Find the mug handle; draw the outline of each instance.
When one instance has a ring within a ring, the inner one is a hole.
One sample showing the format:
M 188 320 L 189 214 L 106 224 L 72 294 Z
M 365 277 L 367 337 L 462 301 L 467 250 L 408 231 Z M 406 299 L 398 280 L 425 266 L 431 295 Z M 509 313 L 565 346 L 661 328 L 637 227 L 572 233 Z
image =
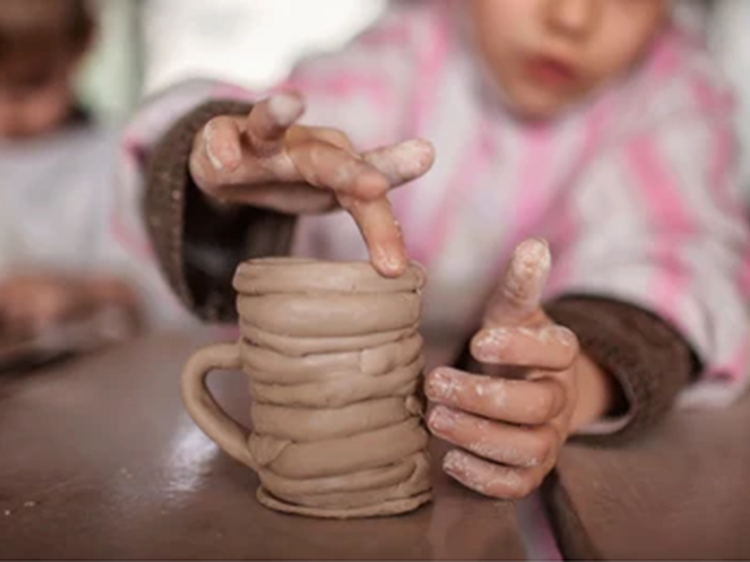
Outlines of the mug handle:
M 242 366 L 239 344 L 220 344 L 202 348 L 193 354 L 185 365 L 181 378 L 182 399 L 189 414 L 206 435 L 218 444 L 220 448 L 238 461 L 252 468 L 257 466 L 253 458 L 248 445 L 250 431 L 228 415 L 223 408 L 219 405 L 207 386 L 207 377 L 215 369 L 239 371 Z

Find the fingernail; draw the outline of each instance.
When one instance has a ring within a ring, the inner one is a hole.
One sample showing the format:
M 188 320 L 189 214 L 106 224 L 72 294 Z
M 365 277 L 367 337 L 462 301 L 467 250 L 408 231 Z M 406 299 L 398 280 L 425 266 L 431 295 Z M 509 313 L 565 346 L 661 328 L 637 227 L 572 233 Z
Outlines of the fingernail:
M 453 397 L 457 389 L 455 382 L 444 369 L 435 369 L 427 378 L 425 386 L 425 391 L 429 399 L 449 399 Z
M 411 140 L 400 144 L 397 149 L 398 162 L 400 175 L 410 178 L 425 173 L 431 165 L 433 157 L 433 149 L 431 144 L 427 141 L 419 140 Z
M 206 149 L 206 153 L 209 161 L 214 169 L 217 171 L 221 171 L 224 167 L 222 161 L 214 151 L 213 146 L 213 138 L 214 134 L 213 123 L 209 123 L 204 129 L 203 138 Z
M 279 94 L 274 96 L 269 100 L 268 105 L 269 111 L 276 122 L 283 127 L 287 127 L 296 121 L 302 115 L 303 105 L 300 99 L 290 94 Z
M 453 450 L 448 452 L 444 458 L 442 466 L 445 471 L 451 474 L 465 474 L 466 470 L 467 460 L 466 456 L 459 451 Z
M 217 171 L 222 171 L 228 168 L 232 168 L 237 165 L 240 159 L 240 154 L 234 146 L 227 146 L 222 150 L 223 154 L 220 155 L 216 153 L 214 145 L 214 131 L 213 123 L 209 123 L 204 130 L 204 141 L 207 157 L 213 168 Z
M 380 265 L 383 271 L 387 276 L 397 277 L 405 272 L 407 265 L 404 261 L 391 254 L 384 254 L 380 260 Z
M 551 255 L 549 245 L 545 239 L 533 238 L 523 242 L 516 248 L 512 262 L 513 266 L 513 277 L 520 280 L 534 281 L 538 284 L 545 282 L 551 267 Z
M 509 343 L 510 333 L 507 329 L 499 328 L 485 330 L 474 342 L 474 354 L 476 359 L 480 361 L 489 361 L 497 359 L 504 349 Z
M 545 329 L 545 330 L 553 340 L 566 347 L 574 347 L 577 343 L 577 338 L 571 330 L 563 326 L 554 325 Z
M 434 431 L 439 432 L 447 431 L 453 428 L 457 422 L 454 414 L 446 408 L 439 406 L 433 409 L 429 415 L 428 424 Z
M 548 242 L 541 238 L 532 238 L 524 241 L 517 247 L 516 254 L 522 260 L 538 266 L 539 265 L 543 265 L 550 261 L 550 251 Z

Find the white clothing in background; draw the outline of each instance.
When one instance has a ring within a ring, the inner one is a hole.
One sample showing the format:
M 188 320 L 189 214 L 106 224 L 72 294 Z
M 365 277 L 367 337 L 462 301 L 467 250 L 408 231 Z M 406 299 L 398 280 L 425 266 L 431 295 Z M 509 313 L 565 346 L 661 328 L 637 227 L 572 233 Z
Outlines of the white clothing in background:
M 720 0 L 714 4 L 714 11 L 709 29 L 710 46 L 725 73 L 732 83 L 737 95 L 739 110 L 736 123 L 742 150 L 740 161 L 742 180 L 747 200 L 750 201 L 750 0 Z
M 336 50 L 369 25 L 382 13 L 387 1 L 380 0 L 148 0 L 144 13 L 146 69 L 145 89 L 150 93 L 187 78 L 198 76 L 227 80 L 252 88 L 264 88 L 282 80 L 300 57 L 317 52 Z
M 103 273 L 118 275 L 130 281 L 144 298 L 150 324 L 155 327 L 180 323 L 188 318 L 151 264 L 144 264 L 115 240 L 111 233 L 111 219 L 116 203 L 115 175 L 119 135 L 115 132 L 88 126 L 68 128 L 46 137 L 20 141 L 0 141 L 0 278 L 17 271 L 51 271 L 81 275 Z

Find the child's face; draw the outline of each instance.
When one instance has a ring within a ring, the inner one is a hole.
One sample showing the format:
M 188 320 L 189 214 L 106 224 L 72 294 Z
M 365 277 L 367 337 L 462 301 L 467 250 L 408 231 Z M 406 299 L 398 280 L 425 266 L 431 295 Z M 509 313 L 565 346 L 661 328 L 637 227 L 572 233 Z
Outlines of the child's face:
M 48 60 L 27 60 L 0 65 L 0 137 L 14 138 L 41 135 L 52 131 L 59 127 L 68 117 L 74 102 L 72 79 L 74 64 L 63 50 Z
M 67 119 L 75 102 L 74 79 L 79 60 L 84 51 L 85 40 L 72 37 L 68 30 L 66 18 L 70 15 L 65 2 L 42 2 L 38 0 L 0 0 L 0 50 L 4 50 L 0 59 L 0 138 L 16 138 L 40 135 L 54 131 Z
M 480 49 L 492 74 L 514 109 L 525 117 L 536 118 L 550 117 L 611 79 L 626 72 L 636 64 L 667 19 L 669 0 L 469 0 L 468 6 Z

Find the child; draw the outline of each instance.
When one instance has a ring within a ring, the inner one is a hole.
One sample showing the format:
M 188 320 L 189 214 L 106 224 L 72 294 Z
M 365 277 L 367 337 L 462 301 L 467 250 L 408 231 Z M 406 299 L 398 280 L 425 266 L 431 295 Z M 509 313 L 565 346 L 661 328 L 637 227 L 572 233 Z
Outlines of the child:
M 114 204 L 114 170 L 117 154 L 117 136 L 96 126 L 79 106 L 74 91 L 74 77 L 93 40 L 94 22 L 87 2 L 83 0 L 0 0 L 0 209 L 0 331 L 7 338 L 33 337 L 50 328 L 74 321 L 90 319 L 111 308 L 124 314 L 127 331 L 135 331 L 143 321 L 139 288 L 126 278 L 127 269 L 107 233 L 108 216 Z
M 746 384 L 746 294 L 742 270 L 748 242 L 733 175 L 730 102 L 697 41 L 674 20 L 668 0 L 463 0 L 395 2 L 390 15 L 341 54 L 305 62 L 280 92 L 266 100 L 226 85 L 197 81 L 181 85 L 151 101 L 130 129 L 129 146 L 144 170 L 147 163 L 146 215 L 158 257 L 182 301 L 209 321 L 233 319 L 232 272 L 240 259 L 293 252 L 329 259 L 370 259 L 382 275 L 398 276 L 410 257 L 426 265 L 431 278 L 425 295 L 423 326 L 433 366 L 451 364 L 469 336 L 468 360 L 430 370 L 425 390 L 433 405 L 426 419 L 433 433 L 457 446 L 443 461 L 444 470 L 467 486 L 489 496 L 514 499 L 531 493 L 553 467 L 563 442 L 576 433 L 614 440 L 638 434 L 660 417 L 675 399 L 717 401 L 735 398 Z M 391 189 L 413 180 L 415 185 L 390 193 Z

